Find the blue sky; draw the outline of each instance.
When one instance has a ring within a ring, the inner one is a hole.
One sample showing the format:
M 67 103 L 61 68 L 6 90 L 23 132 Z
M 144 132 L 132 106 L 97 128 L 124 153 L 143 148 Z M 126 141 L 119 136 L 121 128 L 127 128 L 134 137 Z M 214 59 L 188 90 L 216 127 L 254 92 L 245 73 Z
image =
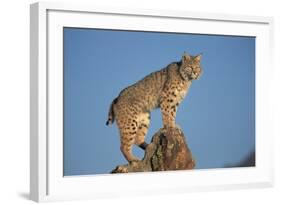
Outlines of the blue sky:
M 184 131 L 189 146 L 197 163 L 196 169 L 215 168 L 221 168 L 231 164 L 237 164 L 255 149 L 255 38 L 250 37 L 163 33 L 149 32 L 134 32 L 90 29 L 64 28 L 64 175 L 76 175 L 109 173 L 117 165 L 127 163 L 120 150 L 119 132 L 116 124 L 109 127 L 105 125 L 110 104 L 122 89 L 134 83 L 150 73 L 165 67 L 171 62 L 180 60 L 184 51 L 192 55 L 203 53 L 202 60 L 203 74 L 199 80 L 194 81 L 185 99 L 179 106 L 176 121 Z M 150 142 L 152 135 L 162 127 L 160 110 L 153 110 L 151 118 L 151 124 L 145 141 Z M 136 146 L 133 151 L 141 159 L 144 152 Z

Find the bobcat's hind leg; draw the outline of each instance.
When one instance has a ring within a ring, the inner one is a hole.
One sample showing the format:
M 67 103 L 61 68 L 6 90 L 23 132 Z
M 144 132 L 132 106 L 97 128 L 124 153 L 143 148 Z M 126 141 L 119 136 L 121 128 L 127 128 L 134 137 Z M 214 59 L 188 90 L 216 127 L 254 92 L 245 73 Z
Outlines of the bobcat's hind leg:
M 150 113 L 144 113 L 140 115 L 137 131 L 136 135 L 136 139 L 135 144 L 137 145 L 144 150 L 145 150 L 148 144 L 145 141 L 145 137 L 147 133 L 149 127 L 150 119 Z
M 121 128 L 120 131 L 121 144 L 120 149 L 126 159 L 130 162 L 135 161 L 139 161 L 139 159 L 134 156 L 132 152 L 133 144 L 134 146 L 136 139 L 136 135 L 137 125 L 136 123 L 133 127 L 132 125 L 135 123 L 131 123 L 133 124 L 130 124 L 130 129 L 127 128 L 129 127 Z
M 128 162 L 139 161 L 141 160 L 139 159 L 132 154 L 132 150 L 133 144 L 129 144 L 129 145 L 121 143 L 120 149 L 124 156 L 127 160 Z

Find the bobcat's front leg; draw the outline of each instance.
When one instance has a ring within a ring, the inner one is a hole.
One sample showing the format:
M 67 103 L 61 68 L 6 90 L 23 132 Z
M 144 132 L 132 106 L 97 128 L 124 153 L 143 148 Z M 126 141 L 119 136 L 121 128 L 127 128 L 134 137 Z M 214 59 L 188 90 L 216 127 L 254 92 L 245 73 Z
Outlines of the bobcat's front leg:
M 164 128 L 171 127 L 176 127 L 176 121 L 175 123 L 176 113 L 177 107 L 170 102 L 173 99 L 165 99 L 160 105 L 162 115 L 162 119 Z
M 167 84 L 162 93 L 160 103 L 160 107 L 162 115 L 163 126 L 167 128 L 168 127 L 176 127 L 176 123 L 175 121 L 177 108 L 178 104 L 177 101 L 177 97 L 174 90 L 170 88 L 175 86 Z

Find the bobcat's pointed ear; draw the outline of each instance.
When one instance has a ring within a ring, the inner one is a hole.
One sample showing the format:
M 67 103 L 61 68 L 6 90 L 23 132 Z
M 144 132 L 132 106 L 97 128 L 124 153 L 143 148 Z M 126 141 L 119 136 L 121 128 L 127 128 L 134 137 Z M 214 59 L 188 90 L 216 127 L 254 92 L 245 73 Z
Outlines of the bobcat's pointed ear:
M 191 58 L 191 56 L 185 52 L 184 53 L 182 57 L 182 61 L 185 62 L 189 61 Z
M 200 62 L 202 57 L 202 54 L 200 54 L 198 55 L 193 58 L 196 62 Z

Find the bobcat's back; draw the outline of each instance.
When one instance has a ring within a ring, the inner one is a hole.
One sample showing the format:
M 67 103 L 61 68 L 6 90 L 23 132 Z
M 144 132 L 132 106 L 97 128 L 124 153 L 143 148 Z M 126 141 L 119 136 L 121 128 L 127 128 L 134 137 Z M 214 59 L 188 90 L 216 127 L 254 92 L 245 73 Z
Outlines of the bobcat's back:
M 172 74 L 171 70 L 172 68 L 176 69 L 177 68 L 177 64 L 170 64 L 169 66 L 158 71 L 152 73 L 148 75 L 141 80 L 130 86 L 126 88 L 122 91 L 121 92 L 118 98 L 118 103 L 123 105 L 121 106 L 132 105 L 136 105 L 143 111 L 150 111 L 158 107 L 159 107 L 159 102 L 162 90 L 163 90 L 165 83 L 170 75 Z
M 141 80 L 130 86 L 122 90 L 119 95 L 111 104 L 107 124 L 112 124 L 115 118 L 120 132 L 121 150 L 128 161 L 133 161 L 138 160 L 132 153 L 132 147 L 134 143 L 145 150 L 147 145 L 144 140 L 150 123 L 150 112 L 154 109 L 160 107 L 162 115 L 163 127 L 174 127 L 177 108 L 178 106 L 185 96 L 190 86 L 193 79 L 198 79 L 201 73 L 200 60 L 201 56 L 190 56 L 185 54 L 180 63 L 170 63 L 167 67 L 148 75 Z

